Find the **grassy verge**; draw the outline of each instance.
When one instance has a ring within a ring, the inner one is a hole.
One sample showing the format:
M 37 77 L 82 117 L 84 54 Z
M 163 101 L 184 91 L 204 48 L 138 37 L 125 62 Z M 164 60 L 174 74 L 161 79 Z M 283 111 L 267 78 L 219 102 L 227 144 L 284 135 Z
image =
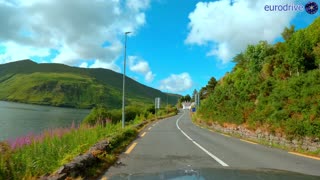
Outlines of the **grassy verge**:
M 209 129 L 221 134 L 225 134 L 233 137 L 246 140 L 257 143 L 262 145 L 280 149 L 288 151 L 296 152 L 311 156 L 320 157 L 320 149 L 319 149 L 316 151 L 307 151 L 298 146 L 297 148 L 293 149 L 287 146 L 276 143 L 262 139 L 257 140 L 257 139 L 246 138 L 242 136 L 238 133 L 228 133 L 220 131 L 216 129 L 214 129 L 208 126 L 206 123 L 200 122 L 199 121 L 195 113 L 191 114 L 192 120 L 192 122 L 196 125 L 204 128 Z
M 122 129 L 120 124 L 109 124 L 105 126 L 96 125 L 95 127 L 83 126 L 77 129 L 69 129 L 69 131 L 64 133 L 63 135 L 59 134 L 59 130 L 48 132 L 50 131 L 44 132 L 40 137 L 24 137 L 27 142 L 20 146 L 16 144 L 2 143 L 1 147 L 0 162 L 0 179 L 31 179 L 31 177 L 35 177 L 55 171 L 62 165 L 72 160 L 76 156 L 87 151 L 92 146 L 97 142 L 105 138 L 108 138 L 123 133 L 126 129 Z

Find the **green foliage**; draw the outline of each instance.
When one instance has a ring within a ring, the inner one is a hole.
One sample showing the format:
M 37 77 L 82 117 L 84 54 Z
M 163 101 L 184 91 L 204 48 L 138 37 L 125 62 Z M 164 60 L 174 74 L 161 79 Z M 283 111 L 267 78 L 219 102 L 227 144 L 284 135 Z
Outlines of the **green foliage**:
M 191 101 L 191 98 L 189 94 L 185 95 L 187 96 L 184 96 L 183 100 L 186 101 Z
M 110 116 L 112 115 L 108 112 L 106 107 L 100 105 L 92 109 L 90 113 L 87 115 L 83 121 L 84 124 L 94 125 L 99 124 L 105 124 Z
M 56 137 L 47 136 L 40 142 L 34 142 L 21 148 L 11 151 L 10 149 L 3 153 L 0 154 L 0 172 L 5 172 L 0 174 L 0 179 L 30 179 L 33 177 L 40 176 L 47 173 L 51 173 L 56 170 L 64 163 L 68 162 L 76 156 L 87 151 L 92 146 L 97 142 L 103 139 L 120 135 L 126 131 L 122 129 L 120 124 L 109 124 L 106 126 L 100 126 L 91 127 L 83 126 L 78 129 L 71 130 L 68 134 L 66 134 L 61 137 L 54 136 Z M 9 155 L 9 159 L 5 157 Z
M 165 110 L 167 114 L 173 114 L 171 113 L 176 114 L 177 114 L 179 110 L 178 111 L 177 107 L 170 105 L 169 105 L 165 107 Z
M 283 39 L 287 41 L 291 38 L 295 31 L 295 26 L 293 25 L 291 25 L 290 28 L 286 27 L 282 33 L 281 36 L 282 34 Z
M 280 129 L 290 137 L 301 137 L 305 136 L 314 137 L 320 137 L 320 132 L 319 128 L 320 120 L 320 71 L 317 65 L 320 65 L 320 18 L 317 18 L 314 23 L 307 28 L 294 32 L 294 28 L 286 29 L 283 34 L 286 42 L 270 45 L 266 42 L 262 41 L 255 45 L 249 45 L 247 49 L 242 53 L 237 55 L 233 61 L 237 63 L 232 71 L 219 80 L 212 93 L 206 99 L 202 101 L 201 106 L 197 113 L 203 120 L 233 123 L 238 124 L 247 123 L 251 128 L 256 128 L 260 126 L 269 127 L 271 132 L 275 129 Z
M 199 94 L 200 92 L 200 99 L 204 99 L 210 95 L 211 94 L 212 94 L 218 82 L 217 81 L 214 77 L 211 77 L 206 86 L 201 88 Z
M 131 121 L 135 119 L 135 117 L 143 113 L 143 109 L 138 107 L 133 106 L 129 106 L 128 108 L 127 106 L 125 113 L 125 117 L 126 121 Z
M 320 43 L 318 43 L 317 46 L 316 45 L 313 49 L 313 54 L 315 57 L 315 62 L 318 67 L 319 70 L 320 68 Z
M 194 102 L 196 98 L 195 96 L 196 96 L 198 92 L 197 91 L 195 88 L 194 91 L 193 90 L 191 101 L 193 101 Z
M 154 105 L 150 105 L 152 106 L 148 106 L 146 109 L 146 113 L 156 114 L 155 113 L 155 109 Z
M 185 102 L 190 102 L 192 98 L 191 97 L 188 93 L 186 96 L 181 96 L 178 101 L 178 104 L 181 108 L 182 106 L 182 104 L 180 103 Z
M 84 124 L 93 125 L 100 124 L 104 124 L 107 122 L 117 123 L 121 121 L 122 117 L 122 109 L 116 109 L 108 110 L 105 106 L 99 105 L 91 110 L 91 111 L 83 121 L 82 123 Z M 146 110 L 145 111 L 143 107 L 135 106 L 127 106 L 125 109 L 125 118 L 126 122 L 128 122 L 134 120 L 137 116 L 142 115 L 144 115 Z

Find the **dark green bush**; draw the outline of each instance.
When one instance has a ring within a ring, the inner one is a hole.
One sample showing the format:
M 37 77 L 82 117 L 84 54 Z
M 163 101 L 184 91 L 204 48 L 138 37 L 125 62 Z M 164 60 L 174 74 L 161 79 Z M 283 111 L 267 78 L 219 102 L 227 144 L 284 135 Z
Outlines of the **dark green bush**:
M 98 123 L 100 124 L 104 124 L 110 118 L 110 114 L 107 110 L 107 108 L 101 105 L 99 105 L 91 110 L 91 112 L 87 115 L 83 121 L 84 124 L 94 125 Z

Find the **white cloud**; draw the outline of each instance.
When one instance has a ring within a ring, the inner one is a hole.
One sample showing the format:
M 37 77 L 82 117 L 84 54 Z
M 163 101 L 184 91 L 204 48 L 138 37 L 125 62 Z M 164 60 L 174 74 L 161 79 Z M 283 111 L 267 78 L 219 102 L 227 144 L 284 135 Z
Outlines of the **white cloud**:
M 248 44 L 254 44 L 261 40 L 266 40 L 269 42 L 273 42 L 281 33 L 286 26 L 289 26 L 290 21 L 293 19 L 296 13 L 292 12 L 267 12 L 263 9 L 265 5 L 273 5 L 291 3 L 295 0 L 283 0 L 278 2 L 267 0 L 261 0 L 257 1 L 249 0 L 240 0 L 234 1 L 232 5 L 230 4 L 230 0 L 219 0 L 221 1 L 209 2 L 201 2 L 197 3 L 195 10 L 188 15 L 190 20 L 189 27 L 190 31 L 185 41 L 186 44 L 207 45 L 211 46 L 212 50 L 206 54 L 209 56 L 216 56 L 225 63 L 230 61 L 232 57 L 246 48 Z
M 116 65 L 114 61 L 113 62 L 109 62 L 109 63 L 102 61 L 98 60 L 94 60 L 96 61 L 90 66 L 88 67 L 93 68 L 101 68 L 110 69 L 117 72 L 120 72 L 120 68 Z
M 160 89 L 163 90 L 168 90 L 172 92 L 182 92 L 187 90 L 191 88 L 193 84 L 192 80 L 189 74 L 185 72 L 184 73 L 178 74 L 173 74 L 169 76 L 169 77 L 165 79 L 160 82 Z
M 145 80 L 148 82 L 152 82 L 154 80 L 155 74 L 153 74 L 150 70 L 145 76 Z
M 40 56 L 44 57 L 50 55 L 50 53 L 49 49 L 43 48 L 39 48 L 35 49 L 34 47 L 30 46 L 23 46 L 18 44 L 14 42 L 6 42 L 1 44 L 3 45 L 1 46 L 5 47 L 5 49 L 4 53 L 0 54 L 0 64 L 10 62 L 19 60 L 26 59 L 29 57 L 36 56 Z
M 143 74 L 145 74 L 149 71 L 150 71 L 149 65 L 148 62 L 147 62 L 143 60 L 138 59 L 138 57 L 136 56 L 130 56 L 128 57 L 129 63 L 129 67 L 131 71 Z
M 130 56 L 128 57 L 129 65 L 129 69 L 133 72 L 141 74 L 145 76 L 145 80 L 148 82 L 152 82 L 154 79 L 155 75 L 151 70 L 148 62 L 136 56 Z
M 123 46 L 123 32 L 128 30 L 133 31 L 135 35 L 140 27 L 145 24 L 146 20 L 144 11 L 150 6 L 150 0 L 128 0 L 124 1 L 116 0 L 94 0 L 90 1 L 86 0 L 27 0 L 1 0 L 0 5 L 0 46 L 6 47 L 6 52 L 0 56 L 0 63 L 8 62 L 13 60 L 31 58 L 31 56 L 49 56 L 52 49 L 57 50 L 58 54 L 51 62 L 64 63 L 69 65 L 76 66 L 85 61 L 95 62 L 92 67 L 110 67 L 114 70 L 120 69 L 113 62 L 121 55 Z M 103 48 L 103 44 L 109 44 Z
M 136 11 L 140 11 L 140 10 L 148 8 L 149 4 L 150 4 L 150 0 L 127 0 L 126 3 L 127 7 Z
M 88 68 L 88 63 L 84 62 L 80 64 L 79 67 L 84 68 Z

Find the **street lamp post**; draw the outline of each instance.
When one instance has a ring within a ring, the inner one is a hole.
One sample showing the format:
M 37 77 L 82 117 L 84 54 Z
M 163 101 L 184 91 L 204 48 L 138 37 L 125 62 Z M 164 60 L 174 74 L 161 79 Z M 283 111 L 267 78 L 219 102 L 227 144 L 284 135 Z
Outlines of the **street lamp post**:
M 124 63 L 123 78 L 123 87 L 122 102 L 122 128 L 124 128 L 125 122 L 125 84 L 126 68 L 126 51 L 127 35 L 132 32 L 125 32 L 125 41 L 124 56 Z

